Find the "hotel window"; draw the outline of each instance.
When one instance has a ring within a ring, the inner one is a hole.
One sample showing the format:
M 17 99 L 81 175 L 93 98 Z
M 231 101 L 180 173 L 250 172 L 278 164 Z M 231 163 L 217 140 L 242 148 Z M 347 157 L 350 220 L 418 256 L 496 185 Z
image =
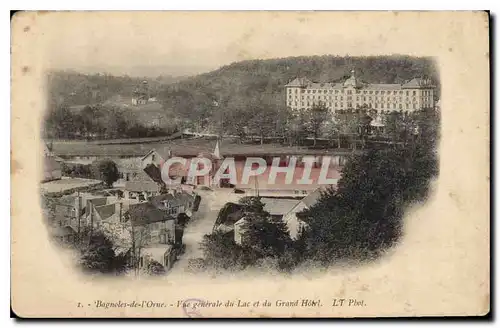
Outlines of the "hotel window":
M 367 94 L 367 91 L 365 90 L 362 92 L 365 94 Z
M 335 103 L 334 106 L 337 107 L 337 103 Z
M 402 104 L 399 104 L 399 109 L 402 109 Z
M 366 101 L 366 96 L 363 96 L 363 101 Z
M 343 96 L 340 96 L 340 100 L 343 100 Z
M 385 94 L 385 91 L 381 91 L 381 94 Z
M 337 90 L 335 90 L 336 95 L 339 91 Z
M 384 103 L 381 103 L 381 107 L 383 110 L 384 106 Z
M 305 90 L 303 89 L 302 88 L 301 93 L 305 93 Z
M 311 93 L 311 90 L 307 90 L 307 93 Z
M 372 97 L 370 95 L 369 98 L 370 102 L 372 99 Z
M 349 103 L 346 105 L 350 108 L 352 108 L 352 103 Z
M 314 93 L 316 93 L 316 90 L 311 91 Z
M 359 95 L 358 97 L 357 95 L 356 100 L 358 100 L 359 102 L 360 99 Z
M 330 93 L 332 93 L 334 91 L 330 89 L 329 92 Z
M 378 108 L 378 104 L 376 102 L 374 107 L 377 108 Z
M 406 109 L 410 108 L 409 107 L 409 104 L 407 102 L 406 104 Z
M 369 94 L 373 94 L 373 91 L 369 91 Z
M 375 94 L 378 94 L 379 92 L 380 91 L 375 91 Z
M 327 90 L 324 90 L 324 93 L 327 93 Z
M 416 95 L 416 91 L 414 90 L 413 92 L 413 96 L 415 96 Z
M 399 94 L 403 94 L 403 91 L 400 91 Z
M 416 109 L 416 104 L 413 104 L 413 109 Z

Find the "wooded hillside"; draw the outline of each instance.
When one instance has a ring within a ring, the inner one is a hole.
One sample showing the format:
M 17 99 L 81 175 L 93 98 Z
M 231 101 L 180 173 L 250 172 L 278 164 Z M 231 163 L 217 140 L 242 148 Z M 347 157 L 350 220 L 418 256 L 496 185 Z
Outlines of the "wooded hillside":
M 353 57 L 324 56 L 305 56 L 263 60 L 252 60 L 233 63 L 211 72 L 191 77 L 165 87 L 158 95 L 165 109 L 173 112 L 184 119 L 188 120 L 198 128 L 214 130 L 214 125 L 220 128 L 221 115 L 230 120 L 231 116 L 237 115 L 248 120 L 249 113 L 255 112 L 256 108 L 271 107 L 275 110 L 285 106 L 283 89 L 286 84 L 296 77 L 306 77 L 311 80 L 321 82 L 341 80 L 349 76 L 351 69 L 355 68 L 357 76 L 362 80 L 369 83 L 401 83 L 412 78 L 425 76 L 430 78 L 438 88 L 437 92 L 439 96 L 439 82 L 438 73 L 431 59 L 405 56 Z M 214 100 L 219 103 L 218 108 L 214 108 Z M 233 124 L 227 123 L 228 128 Z

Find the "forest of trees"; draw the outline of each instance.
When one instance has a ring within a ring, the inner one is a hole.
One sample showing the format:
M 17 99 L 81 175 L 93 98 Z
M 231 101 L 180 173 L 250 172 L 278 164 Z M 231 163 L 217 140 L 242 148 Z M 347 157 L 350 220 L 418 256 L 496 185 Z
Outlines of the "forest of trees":
M 96 104 L 98 105 L 87 105 L 81 110 L 70 110 L 68 106 L 64 105 L 57 106 L 49 110 L 46 114 L 43 134 L 45 138 L 68 139 L 106 139 L 129 138 L 135 138 L 167 136 L 177 131 L 175 123 L 167 127 L 146 126 L 139 121 L 132 112 L 115 106 Z
M 166 76 L 159 76 L 155 78 L 120 76 L 116 76 L 108 74 L 86 74 L 70 71 L 53 71 L 48 74 L 47 80 L 49 107 L 60 105 L 70 106 L 82 106 L 102 103 L 117 96 L 128 97 L 132 97 L 134 90 L 146 79 L 152 95 L 156 95 L 163 85 L 177 81 L 180 79 Z
M 356 140 L 364 141 L 363 128 L 368 118 L 367 112 L 340 113 L 335 125 L 327 124 L 325 111 L 319 106 L 312 111 L 292 113 L 285 105 L 284 86 L 296 77 L 305 77 L 314 81 L 339 81 L 349 76 L 351 68 L 356 68 L 357 75 L 361 80 L 371 83 L 399 83 L 421 76 L 429 77 L 437 87 L 436 94 L 438 98 L 440 87 L 437 72 L 431 59 L 400 56 L 356 57 L 320 56 L 307 56 L 276 59 L 243 61 L 224 66 L 216 70 L 177 81 L 160 77 L 156 79 L 147 79 L 151 89 L 160 102 L 165 115 L 171 118 L 171 125 L 160 129 L 149 128 L 138 123 L 129 110 L 124 110 L 107 102 L 115 96 L 130 96 L 142 79 L 101 74 L 88 75 L 68 72 L 55 72 L 49 75 L 49 108 L 46 121 L 45 135 L 54 138 L 129 138 L 168 135 L 174 131 L 188 128 L 196 132 L 215 133 L 221 135 L 237 135 L 243 142 L 256 137 L 265 142 L 264 138 L 292 145 L 303 145 L 306 138 L 314 139 L 313 145 L 319 137 L 331 139 L 331 144 L 345 145 L 346 138 L 352 144 Z M 84 110 L 77 112 L 71 109 L 75 105 L 85 105 Z
M 279 271 L 289 272 L 298 266 L 307 263 L 319 266 L 328 266 L 339 262 L 352 261 L 357 263 L 376 259 L 398 243 L 402 235 L 403 218 L 405 211 L 413 204 L 424 201 L 429 195 L 431 180 L 438 175 L 438 159 L 436 148 L 439 136 L 440 113 L 432 108 L 418 113 L 411 117 L 405 118 L 418 133 L 405 133 L 408 129 L 402 126 L 394 131 L 393 139 L 395 142 L 351 156 L 344 168 L 336 189 L 331 188 L 323 192 L 318 202 L 309 209 L 299 213 L 299 217 L 307 224 L 297 240 L 289 240 L 285 223 L 271 220 L 269 214 L 263 211 L 263 206 L 258 198 L 244 199 L 244 215 L 247 219 L 244 229 L 243 238 L 247 242 L 240 245 L 235 243 L 233 234 L 219 231 L 205 236 L 201 245 L 204 252 L 203 266 L 218 270 L 240 270 L 248 267 L 265 265 Z
M 322 82 L 331 81 L 339 81 L 349 76 L 351 69 L 356 67 L 356 74 L 362 80 L 369 83 L 401 83 L 416 77 L 428 76 L 437 87 L 436 93 L 438 97 L 440 88 L 437 72 L 431 59 L 402 56 L 355 57 L 322 56 L 307 56 L 276 59 L 243 61 L 224 66 L 217 70 L 196 76 L 165 86 L 158 96 L 166 111 L 170 111 L 184 120 L 189 127 L 196 130 L 239 135 L 249 134 L 263 134 L 282 137 L 297 124 L 286 124 L 288 114 L 285 107 L 284 86 L 296 77 L 306 77 L 310 80 Z M 299 117 L 294 123 L 301 122 Z

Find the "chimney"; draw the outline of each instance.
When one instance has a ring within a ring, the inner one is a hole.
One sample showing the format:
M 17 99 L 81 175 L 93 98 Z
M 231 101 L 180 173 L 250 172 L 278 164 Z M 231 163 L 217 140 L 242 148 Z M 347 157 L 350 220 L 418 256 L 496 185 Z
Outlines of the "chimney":
M 115 213 L 118 213 L 120 220 L 121 220 L 123 204 L 121 201 L 115 203 Z

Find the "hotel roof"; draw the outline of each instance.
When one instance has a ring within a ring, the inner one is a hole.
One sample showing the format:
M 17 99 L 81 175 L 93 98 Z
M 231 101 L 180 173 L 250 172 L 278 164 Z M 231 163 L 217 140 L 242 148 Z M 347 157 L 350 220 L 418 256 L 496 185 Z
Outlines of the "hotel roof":
M 362 89 L 381 90 L 397 90 L 411 88 L 432 88 L 433 86 L 429 79 L 419 78 L 414 78 L 402 84 L 397 83 L 393 84 L 373 83 L 367 83 L 362 81 L 353 74 L 350 77 L 341 82 L 314 82 L 304 78 L 296 78 L 284 87 L 305 87 L 313 89 L 341 89 L 350 86 Z

